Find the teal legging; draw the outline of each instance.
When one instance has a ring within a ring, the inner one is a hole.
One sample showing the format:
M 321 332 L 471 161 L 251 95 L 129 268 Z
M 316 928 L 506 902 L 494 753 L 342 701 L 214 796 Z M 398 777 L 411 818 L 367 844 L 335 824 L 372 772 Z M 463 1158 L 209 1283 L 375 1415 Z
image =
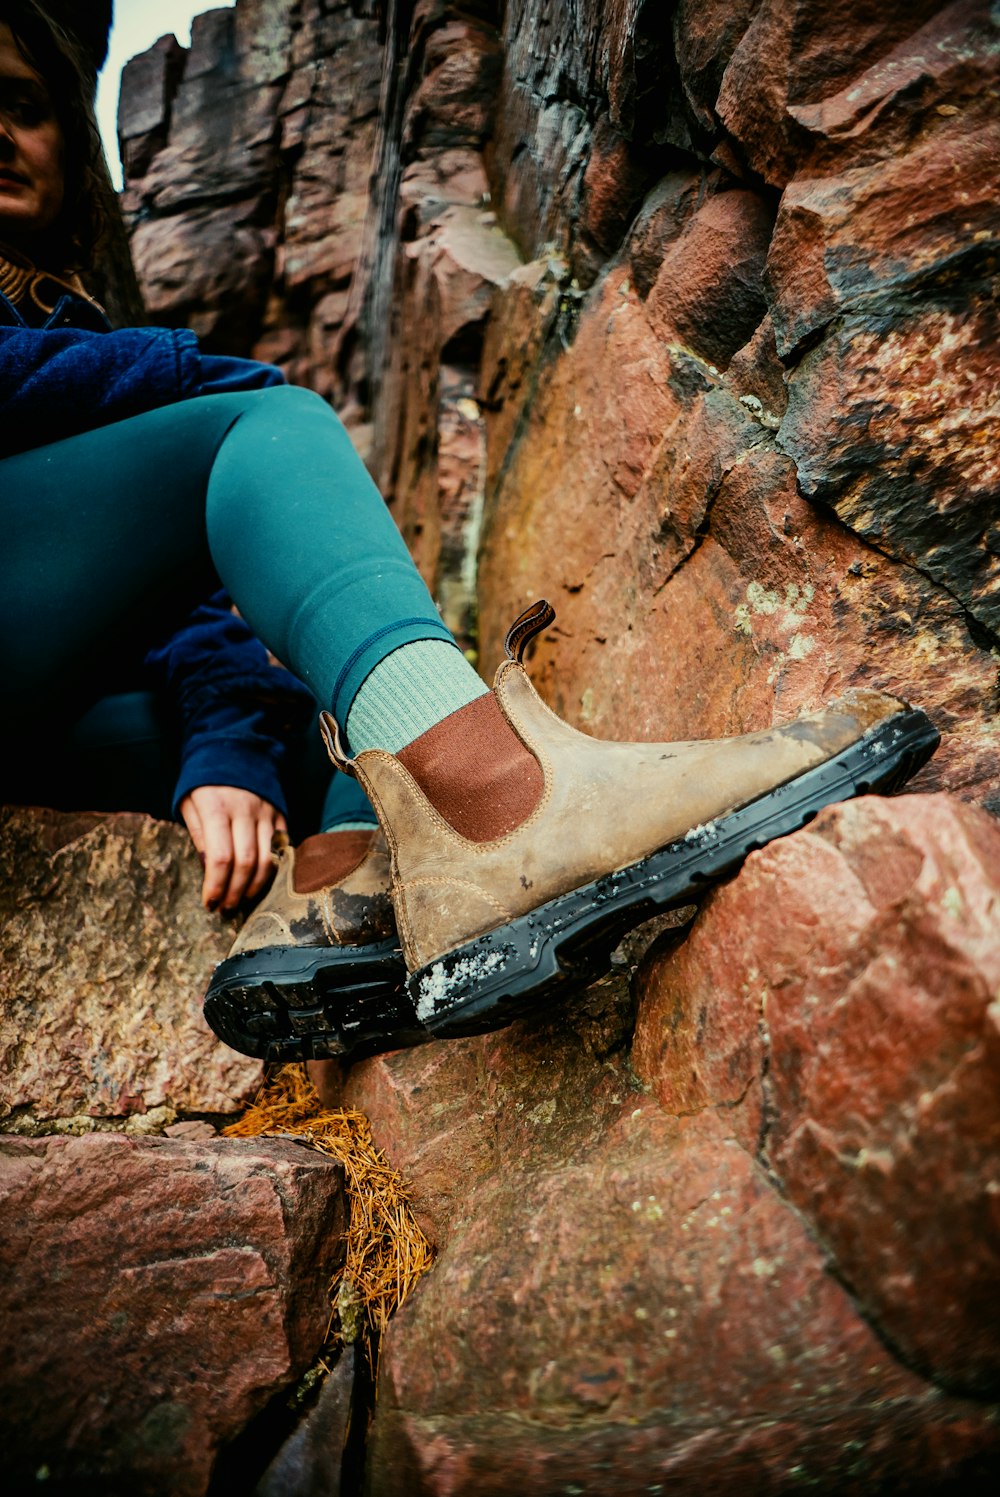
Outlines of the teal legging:
M 195 398 L 0 461 L 0 516 L 4 554 L 0 606 L 0 684 L 9 704 L 37 704 L 54 685 L 140 641 L 152 624 L 183 615 L 204 591 L 211 565 L 256 634 L 344 724 L 357 689 L 378 662 L 401 645 L 420 639 L 451 639 L 396 527 L 341 424 L 321 398 L 298 387 Z

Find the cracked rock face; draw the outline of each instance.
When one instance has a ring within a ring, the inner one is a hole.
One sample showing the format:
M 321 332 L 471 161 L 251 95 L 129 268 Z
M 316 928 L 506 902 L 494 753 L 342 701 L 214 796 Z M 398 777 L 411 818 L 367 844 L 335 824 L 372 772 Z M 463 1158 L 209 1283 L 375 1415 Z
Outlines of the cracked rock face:
M 1000 990 L 1000 829 L 991 817 L 942 795 L 883 801 L 867 799 L 825 811 L 808 829 L 752 855 L 738 879 L 712 896 L 685 945 L 649 966 L 633 1055 L 637 1071 L 670 1111 L 726 1110 L 730 1126 L 812 1227 L 836 1274 L 850 1288 L 865 1316 L 907 1363 L 960 1395 L 1000 1397 L 1000 1325 L 994 1288 L 1000 1260 L 992 1181 L 1000 1140 L 997 994 Z
M 273 5 L 242 0 L 199 24 L 188 57 L 146 56 L 154 109 L 124 116 L 135 254 L 152 306 L 234 351 L 271 358 L 339 406 L 460 641 L 493 670 L 509 620 L 538 595 L 558 609 L 530 664 L 544 697 L 575 725 L 607 738 L 699 738 L 764 728 L 851 687 L 878 687 L 925 707 L 944 735 L 912 798 L 845 808 L 757 857 L 710 902 L 689 935 L 662 941 L 630 987 L 623 969 L 574 1005 L 503 1033 L 362 1063 L 337 1093 L 365 1110 L 441 1246 L 437 1266 L 388 1332 L 367 1477 L 370 1493 L 693 1492 L 992 1490 L 998 1464 L 996 1147 L 996 828 L 970 801 L 1000 810 L 997 711 L 996 204 L 998 33 L 989 0 L 682 2 L 668 9 L 628 0 Z
M 200 867 L 185 829 L 140 815 L 65 814 L 36 808 L 4 808 L 0 816 L 0 1122 L 5 1128 L 50 1130 L 54 1120 L 76 1120 L 71 1127 L 94 1127 L 97 1120 L 138 1127 L 144 1117 L 171 1125 L 180 1113 L 238 1113 L 260 1084 L 261 1067 L 218 1042 L 202 1017 L 201 1002 L 212 967 L 228 953 L 233 931 L 199 906 Z
M 553 0 L 387 7 L 241 3 L 198 22 L 188 55 L 162 45 L 129 65 L 121 104 L 134 253 L 151 308 L 234 352 L 256 352 L 332 399 L 349 425 L 460 642 L 493 671 L 507 624 L 533 596 L 550 596 L 559 619 L 537 650 L 535 675 L 551 703 L 582 727 L 609 735 L 700 736 L 755 729 L 852 685 L 878 686 L 924 705 L 945 732 L 945 744 L 919 785 L 991 800 L 1000 772 L 996 735 L 997 546 L 995 298 L 998 51 L 989 0 L 825 7 L 811 2 L 676 6 L 669 26 L 638 4 L 578 5 L 571 25 Z
M 340 1169 L 314 1152 L 283 1141 L 136 1139 L 91 1135 L 76 1139 L 0 1140 L 0 1196 L 2 1203 L 0 1298 L 6 1343 L 0 1415 L 6 1478 L 18 1492 L 49 1481 L 60 1490 L 129 1491 L 152 1497 L 201 1497 L 221 1451 L 285 1388 L 304 1372 L 320 1350 L 328 1318 L 327 1284 L 343 1253 L 344 1210 Z
M 485 349 L 482 387 L 488 393 L 486 498 L 479 579 L 481 654 L 492 665 L 508 618 L 535 595 L 554 601 L 558 624 L 540 641 L 533 669 L 550 703 L 582 727 L 610 737 L 709 736 L 761 727 L 848 685 L 877 685 L 922 703 L 945 731 L 945 746 L 920 783 L 997 805 L 996 671 L 998 562 L 996 257 L 1000 223 L 992 180 L 1000 138 L 997 28 L 986 0 L 942 4 L 830 7 L 765 3 L 756 6 L 679 6 L 654 127 L 647 107 L 626 130 L 629 164 L 649 163 L 649 138 L 675 144 L 599 268 L 585 278 L 567 208 L 565 266 L 541 258 L 499 297 Z M 634 74 L 642 23 L 634 21 L 633 48 L 611 54 L 601 84 L 611 100 Z M 518 46 L 546 10 L 540 1 L 518 9 Z M 549 114 L 558 107 L 537 83 L 534 106 Z M 678 123 L 678 73 L 688 133 Z M 510 87 L 525 93 L 524 67 Z
M 346 1100 L 369 1110 L 377 1137 L 413 1182 L 417 1205 L 441 1246 L 436 1267 L 387 1334 L 371 1455 L 372 1492 L 550 1492 L 566 1482 L 596 1494 L 612 1470 L 623 1491 L 641 1493 L 667 1474 L 685 1490 L 784 1492 L 792 1474 L 820 1490 L 944 1489 L 963 1472 L 973 1484 L 1000 1456 L 995 1430 L 1000 1371 L 995 1293 L 999 1249 L 991 1180 L 998 1147 L 996 1010 L 1000 834 L 992 818 L 943 796 L 860 801 L 825 813 L 810 829 L 751 856 L 741 876 L 711 897 L 687 938 L 665 935 L 639 967 L 637 1028 L 630 1051 L 626 993 L 609 988 L 604 1001 L 627 1016 L 612 1049 L 596 1061 L 588 1012 L 576 1004 L 489 1038 L 445 1043 L 357 1065 L 346 1082 Z

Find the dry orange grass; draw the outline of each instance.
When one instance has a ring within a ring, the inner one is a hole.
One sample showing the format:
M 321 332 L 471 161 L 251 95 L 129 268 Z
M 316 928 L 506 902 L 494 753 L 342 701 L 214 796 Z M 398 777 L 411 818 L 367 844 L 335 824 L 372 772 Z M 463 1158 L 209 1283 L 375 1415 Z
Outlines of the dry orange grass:
M 227 1137 L 290 1136 L 306 1139 L 313 1147 L 342 1164 L 350 1210 L 350 1221 L 345 1265 L 330 1284 L 331 1322 L 339 1316 L 344 1339 L 354 1341 L 362 1327 L 352 1323 L 360 1309 L 372 1330 L 380 1335 L 392 1313 L 402 1304 L 421 1276 L 432 1266 L 433 1248 L 413 1217 L 405 1184 L 373 1142 L 369 1122 L 362 1113 L 349 1109 L 323 1109 L 303 1069 L 289 1064 L 267 1079 L 256 1100 L 241 1119 L 223 1130 Z

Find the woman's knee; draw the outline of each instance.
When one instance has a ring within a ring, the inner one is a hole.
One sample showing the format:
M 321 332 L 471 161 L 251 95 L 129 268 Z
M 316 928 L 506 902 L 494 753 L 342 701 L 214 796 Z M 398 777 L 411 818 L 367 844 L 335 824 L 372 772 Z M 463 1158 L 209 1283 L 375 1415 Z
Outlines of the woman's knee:
M 251 393 L 239 420 L 255 419 L 294 420 L 300 417 L 336 418 L 331 408 L 323 398 L 312 390 L 297 385 L 274 385 Z

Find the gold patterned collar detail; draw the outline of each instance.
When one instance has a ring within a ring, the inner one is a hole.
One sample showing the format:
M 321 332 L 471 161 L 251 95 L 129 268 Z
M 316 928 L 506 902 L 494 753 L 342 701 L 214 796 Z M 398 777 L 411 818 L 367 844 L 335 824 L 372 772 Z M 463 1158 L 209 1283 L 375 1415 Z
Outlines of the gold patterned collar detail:
M 48 314 L 54 311 L 60 297 L 69 292 L 97 307 L 97 302 L 87 293 L 78 275 L 59 276 L 39 269 L 28 260 L 6 246 L 0 245 L 0 291 L 15 307 L 29 300 L 42 312 Z

